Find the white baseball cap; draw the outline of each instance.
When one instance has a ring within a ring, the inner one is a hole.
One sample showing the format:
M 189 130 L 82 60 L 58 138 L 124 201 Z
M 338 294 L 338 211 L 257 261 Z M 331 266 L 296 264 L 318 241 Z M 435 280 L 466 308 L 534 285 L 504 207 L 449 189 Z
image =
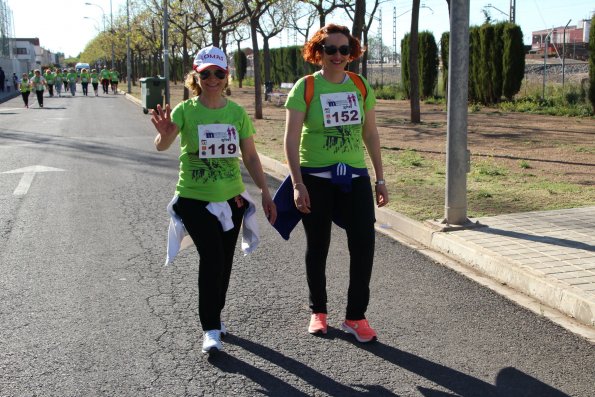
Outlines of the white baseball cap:
M 218 48 L 213 46 L 209 46 L 204 48 L 199 51 L 194 60 L 193 64 L 193 68 L 198 72 L 199 72 L 211 66 L 215 66 L 226 71 L 228 66 L 227 62 L 227 58 L 223 51 Z

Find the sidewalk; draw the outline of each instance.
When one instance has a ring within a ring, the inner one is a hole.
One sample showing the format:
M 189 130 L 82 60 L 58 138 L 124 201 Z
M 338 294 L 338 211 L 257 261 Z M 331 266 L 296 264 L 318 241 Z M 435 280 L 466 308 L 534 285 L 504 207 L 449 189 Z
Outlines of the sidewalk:
M 14 90 L 12 86 L 11 87 L 10 91 L 5 90 L 4 92 L 0 92 L 0 103 L 2 103 L 18 96 L 19 96 L 20 93 L 19 92 Z
M 582 208 L 512 214 L 471 219 L 482 226 L 471 229 L 441 232 L 431 225 L 413 220 L 392 210 L 376 209 L 377 228 L 387 234 L 395 233 L 449 257 L 496 281 L 532 298 L 547 307 L 558 311 L 580 323 L 575 331 L 595 344 L 595 206 Z M 262 166 L 275 177 L 284 177 L 287 173 L 286 166 L 277 161 L 261 155 Z M 539 312 L 544 315 L 545 308 L 540 307 Z M 557 317 L 550 314 L 548 318 Z

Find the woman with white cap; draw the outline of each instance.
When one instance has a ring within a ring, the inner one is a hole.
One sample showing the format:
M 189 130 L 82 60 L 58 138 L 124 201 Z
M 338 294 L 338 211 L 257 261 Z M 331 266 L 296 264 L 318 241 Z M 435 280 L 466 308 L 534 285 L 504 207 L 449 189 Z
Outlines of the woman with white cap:
M 152 114 L 152 121 L 158 132 L 154 143 L 158 151 L 167 150 L 180 134 L 180 171 L 174 199 L 171 206 L 175 216 L 180 218 L 184 227 L 196 246 L 200 257 L 198 274 L 199 316 L 204 334 L 202 352 L 207 353 L 222 350 L 221 337 L 227 331 L 221 319 L 221 312 L 224 307 L 239 230 L 244 219 L 244 232 L 248 223 L 247 214 L 255 212 L 249 208 L 251 200 L 243 184 L 238 158 L 241 152 L 242 161 L 261 193 L 262 208 L 270 223 L 274 223 L 276 218 L 276 208 L 271 197 L 253 139 L 254 128 L 250 118 L 242 107 L 222 96 L 228 81 L 228 67 L 226 55 L 217 47 L 210 46 L 200 50 L 194 61 L 193 70 L 188 74 L 185 84 L 196 96 L 178 104 L 172 111 L 167 104 L 164 110 L 159 104 Z M 223 212 L 228 214 L 227 219 L 220 219 Z

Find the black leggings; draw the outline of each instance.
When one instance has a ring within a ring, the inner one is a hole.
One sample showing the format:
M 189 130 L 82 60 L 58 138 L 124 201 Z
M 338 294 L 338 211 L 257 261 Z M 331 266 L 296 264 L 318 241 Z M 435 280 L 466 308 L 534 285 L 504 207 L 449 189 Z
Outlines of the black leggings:
M 313 313 L 327 313 L 326 274 L 326 263 L 330 242 L 333 213 L 339 214 L 343 221 L 347 235 L 350 260 L 349 275 L 350 277 L 346 313 L 346 320 L 364 320 L 370 296 L 369 285 L 372 271 L 375 241 L 374 216 L 374 203 L 369 177 L 360 177 L 352 179 L 352 191 L 347 193 L 341 191 L 340 186 L 332 184 L 330 179 L 303 174 L 303 180 L 308 190 L 311 206 L 311 213 L 302 217 L 307 241 L 307 248 L 305 257 L 310 306 Z
M 40 107 L 43 107 L 43 96 L 44 92 L 42 89 L 41 91 L 37 90 L 35 92 L 36 94 L 38 103 Z
M 232 217 L 234 228 L 225 233 L 218 219 L 207 210 L 208 202 L 180 197 L 173 207 L 174 210 L 182 220 L 187 231 L 192 238 L 197 248 L 200 257 L 199 264 L 198 288 L 199 302 L 199 317 L 203 331 L 220 329 L 221 312 L 224 308 L 238 236 L 247 203 L 240 197 L 241 208 L 236 202 L 236 198 L 227 200 L 232 210 Z
M 82 86 L 83 94 L 86 95 L 87 95 L 88 91 L 88 82 L 82 82 L 81 84 Z
M 25 92 L 21 92 L 23 100 L 25 105 L 28 106 L 28 100 L 30 93 L 29 91 Z

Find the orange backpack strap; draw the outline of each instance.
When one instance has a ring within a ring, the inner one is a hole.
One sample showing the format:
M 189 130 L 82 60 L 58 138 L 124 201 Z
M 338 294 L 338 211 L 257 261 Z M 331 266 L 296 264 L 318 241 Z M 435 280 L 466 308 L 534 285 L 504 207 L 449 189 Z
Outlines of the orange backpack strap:
M 305 83 L 304 98 L 306 105 L 306 114 L 311 102 L 313 98 L 314 92 L 314 76 L 312 75 L 307 75 L 305 78 Z
M 314 75 L 307 75 L 305 78 L 305 83 L 304 98 L 306 105 L 306 114 L 311 102 L 313 98 L 314 92 Z M 364 103 L 367 97 L 367 89 L 360 75 L 350 71 L 346 71 L 347 74 L 354 83 L 362 95 Z
M 364 101 L 366 100 L 367 96 L 367 89 L 360 75 L 350 71 L 346 71 L 347 74 L 351 79 L 359 90 L 362 95 Z

